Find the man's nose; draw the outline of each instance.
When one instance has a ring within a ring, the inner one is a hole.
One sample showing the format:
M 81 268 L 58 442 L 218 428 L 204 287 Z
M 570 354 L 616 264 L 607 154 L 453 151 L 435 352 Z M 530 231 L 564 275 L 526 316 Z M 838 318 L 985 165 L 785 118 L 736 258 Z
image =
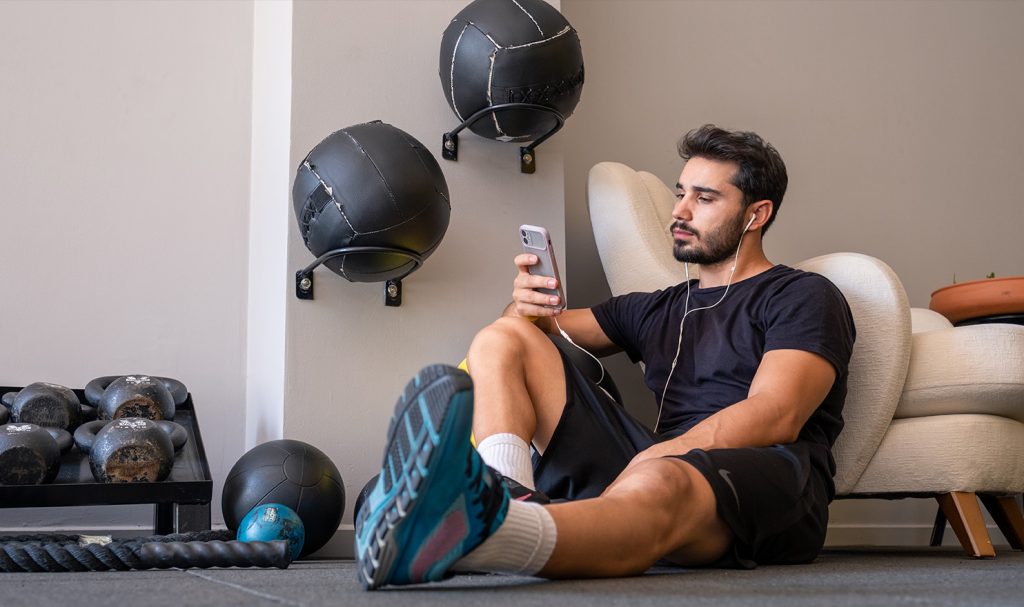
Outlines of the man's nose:
M 686 197 L 683 197 L 678 199 L 673 208 L 672 214 L 673 218 L 688 221 L 692 219 L 692 214 L 689 202 Z

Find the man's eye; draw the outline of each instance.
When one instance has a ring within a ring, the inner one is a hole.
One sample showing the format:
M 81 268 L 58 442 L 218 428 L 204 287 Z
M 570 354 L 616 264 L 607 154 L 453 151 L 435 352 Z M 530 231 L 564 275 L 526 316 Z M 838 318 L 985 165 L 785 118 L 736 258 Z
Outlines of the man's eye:
M 676 192 L 675 197 L 677 200 L 682 200 L 680 199 L 684 198 L 684 194 L 682 193 L 677 193 Z
M 698 197 L 698 200 L 703 203 L 708 203 L 712 202 L 712 198 L 705 196 L 702 196 Z

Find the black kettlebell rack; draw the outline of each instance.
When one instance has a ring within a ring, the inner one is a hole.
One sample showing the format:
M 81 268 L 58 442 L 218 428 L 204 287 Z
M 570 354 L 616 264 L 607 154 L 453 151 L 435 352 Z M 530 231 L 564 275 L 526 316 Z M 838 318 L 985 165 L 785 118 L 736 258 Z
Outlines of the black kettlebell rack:
M 458 161 L 458 133 L 488 115 L 509 110 L 526 110 L 538 112 L 553 116 L 556 121 L 555 126 L 546 133 L 536 139 L 528 146 L 520 147 L 520 169 L 521 173 L 533 174 L 536 169 L 536 157 L 535 148 L 559 131 L 563 127 L 565 120 L 564 116 L 556 110 L 544 105 L 518 102 L 500 104 L 489 106 L 477 111 L 451 131 L 443 134 L 442 147 L 442 157 L 447 160 Z
M 0 485 L 0 508 L 23 507 L 47 507 L 136 504 L 154 504 L 154 532 L 158 535 L 209 530 L 211 526 L 212 481 L 191 393 L 183 403 L 177 407 L 173 421 L 184 427 L 188 435 L 187 442 L 176 455 L 170 476 L 162 482 L 116 483 L 100 483 L 95 480 L 90 469 L 88 456 L 74 447 L 62 456 L 59 473 L 52 483 L 36 485 Z M 84 389 L 73 389 L 81 402 L 86 403 Z M 12 391 L 20 391 L 22 387 L 0 387 L 0 394 Z

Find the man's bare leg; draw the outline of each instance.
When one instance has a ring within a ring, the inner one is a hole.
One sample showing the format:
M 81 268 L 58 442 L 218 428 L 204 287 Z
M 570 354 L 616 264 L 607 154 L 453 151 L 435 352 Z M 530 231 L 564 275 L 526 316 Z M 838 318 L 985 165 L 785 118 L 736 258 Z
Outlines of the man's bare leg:
M 551 558 L 538 575 L 545 577 L 611 577 L 640 574 L 665 556 L 681 565 L 699 565 L 712 563 L 724 554 L 733 540 L 733 534 L 717 513 L 714 493 L 704 476 L 688 463 L 674 458 L 646 460 L 624 472 L 599 498 L 545 506 L 556 522 L 557 540 Z
M 535 575 L 551 578 L 580 577 L 615 577 L 641 574 L 662 557 L 684 566 L 711 564 L 725 554 L 733 539 L 731 531 L 717 515 L 715 497 L 706 479 L 688 463 L 671 457 L 644 461 L 626 470 L 601 497 L 547 506 L 517 502 L 510 502 L 506 522 L 487 541 L 456 564 L 456 571 L 485 571 Z
M 566 387 L 563 365 L 560 354 L 547 335 L 527 320 L 513 317 L 503 317 L 481 330 L 472 342 L 467 357 L 467 363 L 474 385 L 475 408 L 473 425 L 474 435 L 478 443 L 495 433 L 511 433 L 530 443 L 543 453 L 558 423 L 565 405 Z

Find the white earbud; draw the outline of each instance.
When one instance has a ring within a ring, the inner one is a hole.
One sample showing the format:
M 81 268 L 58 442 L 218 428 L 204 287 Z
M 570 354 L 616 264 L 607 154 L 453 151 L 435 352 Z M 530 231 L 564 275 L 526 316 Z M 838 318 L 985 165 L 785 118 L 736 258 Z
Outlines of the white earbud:
M 756 219 L 757 217 L 755 213 L 754 215 L 752 215 L 749 221 L 744 230 L 745 231 L 749 230 L 752 224 Z

